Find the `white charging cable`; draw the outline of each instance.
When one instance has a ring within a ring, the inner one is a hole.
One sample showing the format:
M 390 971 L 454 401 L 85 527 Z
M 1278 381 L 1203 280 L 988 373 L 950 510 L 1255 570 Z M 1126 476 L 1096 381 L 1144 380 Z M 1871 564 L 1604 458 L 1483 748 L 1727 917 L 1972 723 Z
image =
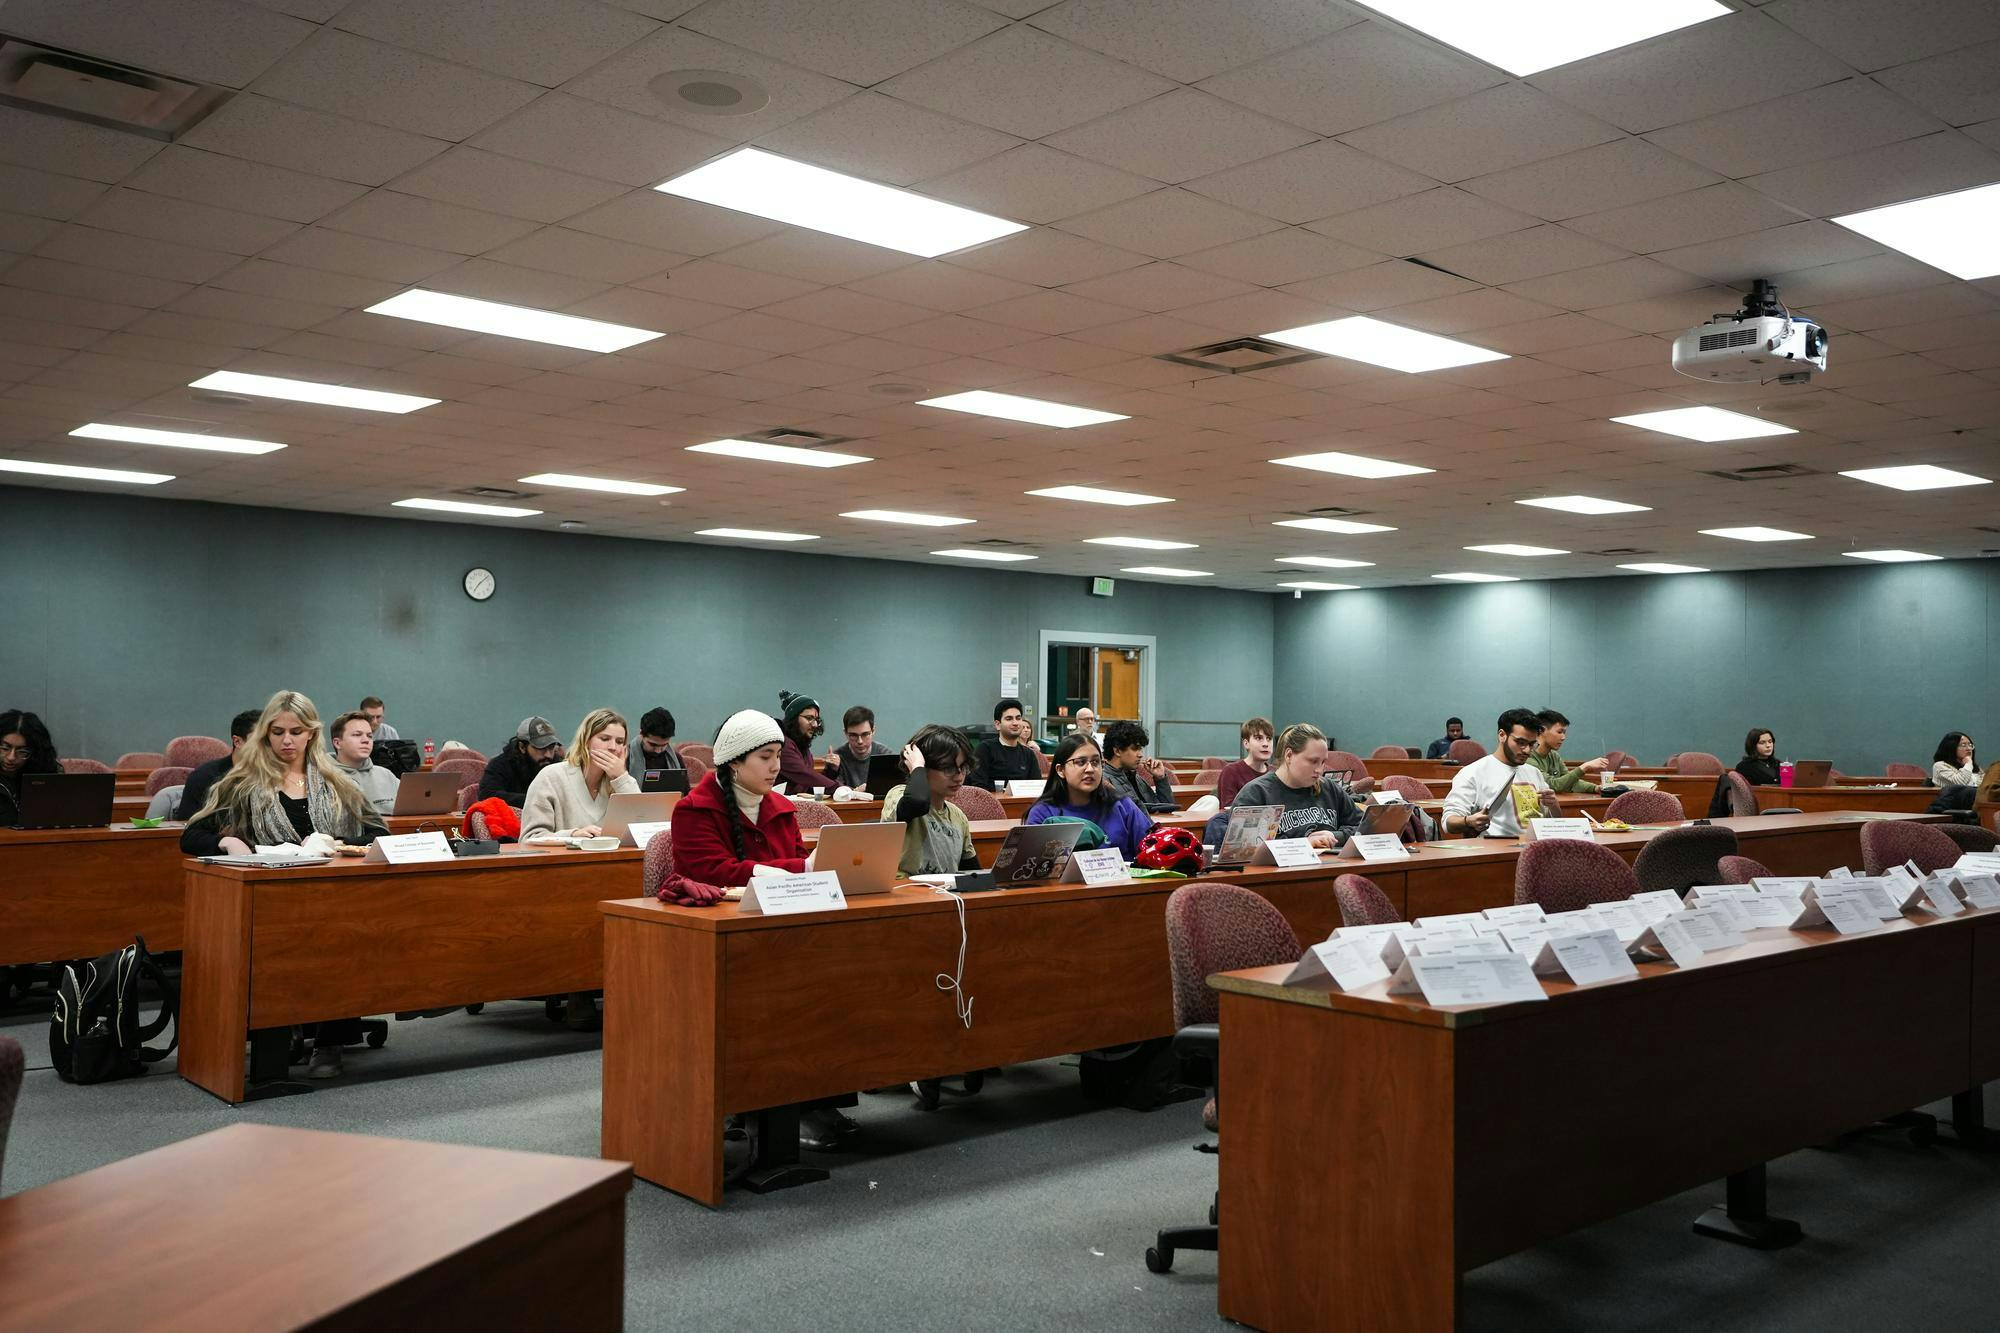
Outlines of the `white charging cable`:
M 956 905 L 961 937 L 955 974 L 937 973 L 934 982 L 939 990 L 952 994 L 956 1015 L 968 1030 L 972 1024 L 973 998 L 964 992 L 962 985 L 967 945 L 966 908 L 962 896 L 948 888 L 936 887 L 933 892 L 952 899 Z

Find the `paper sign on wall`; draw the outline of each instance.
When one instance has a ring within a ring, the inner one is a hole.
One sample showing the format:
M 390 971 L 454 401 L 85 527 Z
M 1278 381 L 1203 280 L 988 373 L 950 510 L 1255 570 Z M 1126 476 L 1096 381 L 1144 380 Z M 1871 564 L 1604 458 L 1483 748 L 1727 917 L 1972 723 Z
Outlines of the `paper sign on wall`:
M 793 875 L 754 876 L 744 890 L 739 909 L 746 914 L 784 915 L 815 911 L 844 909 L 847 904 L 836 873 L 829 871 Z
M 1000 665 L 1000 688 L 999 693 L 1001 698 L 1017 698 L 1020 693 L 1020 663 L 1003 661 Z
M 444 832 L 433 830 L 425 832 L 380 836 L 370 845 L 365 861 L 378 863 L 401 864 L 447 861 L 454 860 L 454 854 Z

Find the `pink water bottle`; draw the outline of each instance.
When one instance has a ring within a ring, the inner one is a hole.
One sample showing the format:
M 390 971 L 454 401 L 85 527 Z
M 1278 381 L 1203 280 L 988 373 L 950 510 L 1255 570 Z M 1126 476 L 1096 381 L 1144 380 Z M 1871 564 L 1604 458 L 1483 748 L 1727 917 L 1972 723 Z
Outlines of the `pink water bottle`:
M 423 754 L 424 762 L 428 765 L 434 760 L 435 744 L 433 738 L 426 738 L 423 743 Z
M 1793 784 L 1795 769 L 1794 764 L 1788 760 L 1780 764 L 1779 771 L 1779 785 L 1783 788 L 1790 788 Z

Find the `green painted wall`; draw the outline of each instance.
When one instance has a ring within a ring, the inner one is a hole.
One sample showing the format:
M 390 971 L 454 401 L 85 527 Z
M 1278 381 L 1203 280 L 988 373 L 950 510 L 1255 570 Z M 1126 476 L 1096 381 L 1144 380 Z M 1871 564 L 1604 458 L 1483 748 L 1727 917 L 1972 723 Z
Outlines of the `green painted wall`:
M 545 713 L 566 736 L 587 709 L 606 703 L 632 715 L 657 702 L 675 711 L 682 739 L 708 739 L 727 713 L 748 706 L 775 711 L 780 688 L 811 692 L 833 716 L 855 701 L 873 706 L 889 744 L 926 722 L 989 719 L 1003 659 L 1022 663 L 1024 689 L 1038 684 L 1038 632 L 1049 628 L 1156 635 L 1158 717 L 1239 718 L 1270 709 L 1274 599 L 1265 594 L 1120 581 L 1114 599 L 1089 597 L 1086 579 L 455 525 L 20 488 L 0 488 L 0 608 L 0 705 L 41 712 L 63 753 L 112 760 L 125 750 L 158 748 L 175 734 L 224 734 L 229 716 L 285 687 L 303 689 L 329 716 L 376 692 L 404 737 L 458 738 L 490 754 L 526 713 Z M 499 593 L 478 605 L 461 592 L 462 572 L 478 563 L 495 571 Z M 1235 744 L 1233 729 L 1166 733 L 1176 751 Z

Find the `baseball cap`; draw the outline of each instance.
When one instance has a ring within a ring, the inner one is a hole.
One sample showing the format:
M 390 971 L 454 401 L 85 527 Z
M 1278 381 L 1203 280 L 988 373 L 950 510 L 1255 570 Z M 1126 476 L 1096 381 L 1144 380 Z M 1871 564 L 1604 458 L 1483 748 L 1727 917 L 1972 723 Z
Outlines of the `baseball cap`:
M 559 737 L 547 719 L 539 716 L 530 716 L 522 721 L 515 734 L 530 748 L 539 749 L 560 743 Z

